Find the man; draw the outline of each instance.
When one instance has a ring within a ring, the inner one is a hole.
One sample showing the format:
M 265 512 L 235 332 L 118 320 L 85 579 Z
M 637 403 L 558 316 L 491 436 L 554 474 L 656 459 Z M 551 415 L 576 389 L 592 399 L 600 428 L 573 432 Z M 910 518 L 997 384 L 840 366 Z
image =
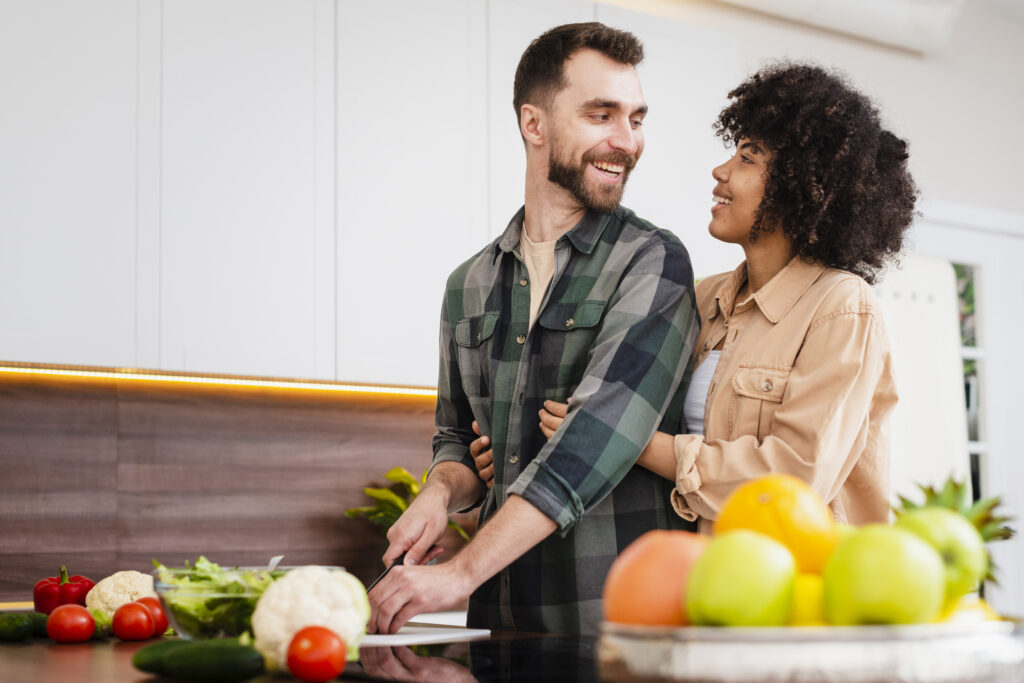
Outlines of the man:
M 668 505 L 672 483 L 633 465 L 655 429 L 678 433 L 689 358 L 698 330 L 689 258 L 680 241 L 619 207 L 626 179 L 643 151 L 642 123 L 647 110 L 635 68 L 644 55 L 636 37 L 594 22 L 555 27 L 533 42 L 523 54 L 515 77 L 514 104 L 527 156 L 525 202 L 502 236 L 457 269 L 448 279 L 441 320 L 441 355 L 433 464 L 425 488 L 390 531 L 385 566 L 405 553 L 404 566 L 394 568 L 371 592 L 370 632 L 394 632 L 415 614 L 450 607 L 470 595 L 468 625 L 493 629 L 573 633 L 595 633 L 601 618 L 601 589 L 612 560 L 630 542 L 648 529 L 685 527 Z M 428 566 L 451 512 L 474 507 L 484 494 L 476 537 L 450 562 Z M 475 420 L 490 438 L 494 459 L 494 486 L 485 489 L 469 451 Z M 568 417 L 550 441 L 540 432 L 537 416 L 545 399 L 570 400 Z

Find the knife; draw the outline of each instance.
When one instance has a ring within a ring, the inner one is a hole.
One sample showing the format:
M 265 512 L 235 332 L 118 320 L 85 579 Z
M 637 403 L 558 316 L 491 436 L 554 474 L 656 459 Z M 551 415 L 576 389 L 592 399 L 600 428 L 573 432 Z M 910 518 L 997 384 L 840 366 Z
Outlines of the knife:
M 399 557 L 378 576 L 366 589 L 367 593 L 380 581 L 383 579 L 394 566 L 403 564 L 405 557 L 405 553 L 402 553 Z

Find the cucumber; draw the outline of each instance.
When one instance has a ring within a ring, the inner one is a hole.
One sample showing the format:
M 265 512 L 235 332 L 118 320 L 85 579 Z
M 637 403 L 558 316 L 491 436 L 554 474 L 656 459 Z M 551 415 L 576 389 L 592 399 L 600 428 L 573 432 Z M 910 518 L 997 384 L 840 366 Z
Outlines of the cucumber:
M 137 651 L 132 658 L 132 663 L 134 667 L 146 673 L 158 674 L 164 674 L 163 659 L 165 653 L 182 646 L 187 646 L 191 641 L 176 639 L 172 640 L 168 639 L 147 646 Z
M 32 636 L 45 638 L 47 637 L 46 624 L 48 615 L 40 612 L 26 612 L 31 624 Z
M 14 642 L 26 640 L 32 635 L 32 623 L 28 615 L 23 613 L 4 613 L 0 615 L 0 641 Z
M 240 644 L 236 638 L 226 638 L 196 641 L 170 640 L 149 646 L 137 652 L 133 658 L 133 665 L 140 670 L 150 673 L 189 680 L 212 681 L 233 681 L 247 679 L 258 675 L 264 671 L 264 658 L 251 646 Z

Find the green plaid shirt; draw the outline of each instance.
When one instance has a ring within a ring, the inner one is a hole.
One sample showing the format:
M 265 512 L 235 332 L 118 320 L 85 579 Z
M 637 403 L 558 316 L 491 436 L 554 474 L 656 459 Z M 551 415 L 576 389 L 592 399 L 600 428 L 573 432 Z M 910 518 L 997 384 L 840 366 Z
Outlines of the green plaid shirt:
M 559 530 L 481 586 L 469 599 L 469 625 L 494 629 L 566 633 L 596 633 L 601 617 L 601 590 L 612 560 L 635 538 L 653 528 L 690 528 L 669 506 L 673 483 L 634 464 L 656 430 L 679 434 L 692 349 L 699 331 L 691 264 L 682 243 L 621 207 L 613 213 L 590 212 L 556 243 L 554 276 L 534 326 L 529 328 L 530 282 L 518 245 L 524 212 L 521 208 L 501 237 L 456 269 L 448 279 L 441 317 L 439 385 L 435 419 L 434 462 L 458 461 L 476 472 L 469 450 L 474 418 L 493 442 L 494 484 L 482 501 L 480 524 L 485 523 L 513 493 L 522 496 L 556 522 Z M 566 420 L 550 441 L 540 432 L 538 413 L 545 399 L 566 401 L 572 399 Z

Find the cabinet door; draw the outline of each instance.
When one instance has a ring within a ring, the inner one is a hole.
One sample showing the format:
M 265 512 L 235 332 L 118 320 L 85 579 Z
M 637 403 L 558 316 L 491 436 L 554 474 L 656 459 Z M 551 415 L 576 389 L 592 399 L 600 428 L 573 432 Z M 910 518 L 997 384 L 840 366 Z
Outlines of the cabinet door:
M 490 0 L 489 5 L 488 28 L 488 107 L 489 139 L 488 190 L 490 199 L 487 237 L 491 239 L 501 234 L 514 214 L 524 203 L 525 154 L 517 116 L 513 106 L 513 84 L 515 72 L 522 54 L 530 42 L 552 27 L 568 23 L 594 20 L 594 3 L 583 0 Z
M 331 343 L 330 328 L 318 327 L 318 283 L 331 281 L 319 251 L 331 249 L 323 240 L 318 207 L 325 199 L 317 191 L 326 167 L 321 155 L 333 156 L 330 144 L 320 146 L 318 118 L 323 116 L 323 101 L 318 96 L 318 4 L 315 0 L 179 0 L 163 3 L 160 216 L 160 355 L 162 368 L 192 371 L 304 377 L 330 376 L 334 369 L 317 364 L 317 348 Z
M 646 57 L 637 69 L 650 110 L 644 122 L 645 150 L 630 178 L 622 203 L 659 227 L 673 231 L 687 246 L 697 278 L 735 268 L 744 256 L 736 246 L 714 240 L 708 233 L 712 191 L 715 184 L 710 172 L 728 157 L 730 152 L 713 132 L 712 124 L 727 101 L 727 92 L 742 80 L 737 41 L 734 37 L 701 26 L 666 20 L 612 6 L 597 5 L 597 18 L 604 23 L 635 33 L 644 43 Z
M 337 329 L 338 379 L 349 381 L 434 385 L 437 380 L 437 342 L 440 305 L 447 273 L 485 244 L 486 168 L 485 108 L 486 78 L 484 4 L 476 0 L 447 0 L 424 3 L 390 1 L 341 3 L 338 8 L 337 219 Z
M 130 366 L 135 356 L 135 191 L 136 3 L 132 0 L 98 0 L 87 4 L 71 0 L 40 0 L 36 2 L 8 2 L 0 5 L 0 282 L 0 359 L 34 362 Z

